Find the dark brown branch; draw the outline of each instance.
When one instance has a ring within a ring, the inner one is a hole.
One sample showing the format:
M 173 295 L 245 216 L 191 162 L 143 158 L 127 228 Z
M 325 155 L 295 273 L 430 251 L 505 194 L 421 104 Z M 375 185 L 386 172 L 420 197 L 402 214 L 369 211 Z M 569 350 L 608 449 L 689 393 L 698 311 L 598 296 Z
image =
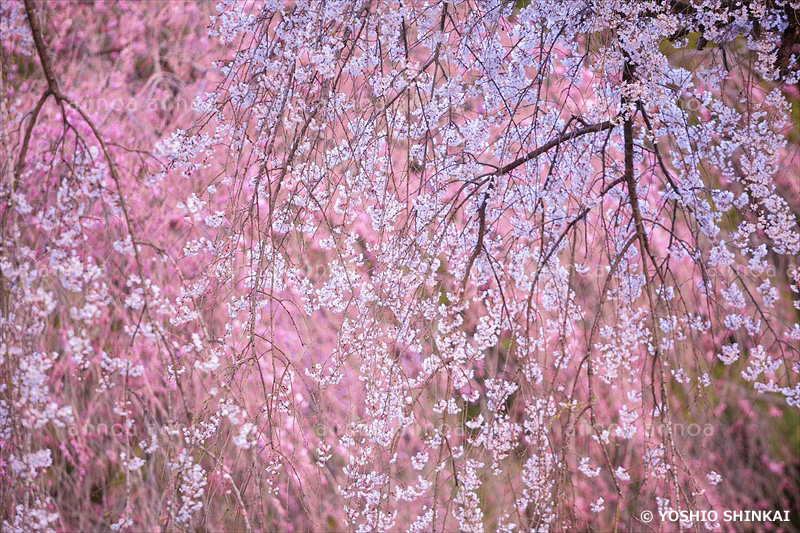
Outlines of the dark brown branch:
M 27 16 L 37 52 L 39 58 L 50 90 L 59 103 L 63 98 L 63 94 L 60 89 L 57 78 L 54 71 L 51 60 L 44 43 L 41 25 L 36 10 L 36 6 L 33 0 L 24 0 Z
M 651 282 L 648 278 L 647 258 L 650 257 L 656 267 L 656 274 L 662 277 L 650 247 L 644 226 L 639 204 L 634 169 L 634 146 L 633 137 L 634 133 L 633 122 L 635 113 L 625 119 L 623 126 L 624 146 L 624 177 L 628 190 L 635 230 L 640 244 L 640 252 L 644 277 L 645 292 L 649 303 L 652 341 L 654 355 L 650 378 L 653 398 L 662 419 L 666 421 L 667 429 L 667 434 L 666 438 L 674 466 L 674 459 L 677 454 L 672 431 L 672 423 L 665 385 L 664 367 L 660 363 L 661 356 L 660 351 L 659 327 L 657 321 L 657 299 Z M 634 79 L 634 66 L 626 55 L 626 59 L 623 69 L 623 81 L 630 84 Z M 655 389 L 655 373 L 657 368 L 659 373 L 661 401 L 659 405 Z M 676 496 L 680 505 L 680 488 L 674 471 L 671 471 L 672 479 Z M 632 102 L 629 98 L 624 97 L 622 101 L 623 108 Z
M 613 124 L 610 120 L 604 122 L 588 125 L 583 128 L 569 132 L 565 132 L 543 145 L 530 152 L 524 156 L 504 166 L 487 176 L 491 178 L 509 173 L 523 164 L 533 159 L 566 141 L 591 133 L 607 130 L 613 128 Z M 483 249 L 483 240 L 486 228 L 485 223 L 486 209 L 489 195 L 488 190 L 478 210 L 479 220 L 478 241 L 468 260 L 466 271 L 462 283 L 461 291 L 464 296 L 471 268 L 475 260 Z M 568 230 L 589 212 L 587 208 L 575 219 L 569 223 Z M 621 180 L 617 180 L 601 193 L 602 195 Z
M 489 175 L 491 178 L 509 173 L 523 164 L 533 159 L 566 141 L 591 133 L 607 130 L 613 128 L 613 124 L 610 120 L 599 123 L 588 125 L 583 128 L 569 132 L 565 132 L 543 145 L 530 152 L 524 156 L 502 167 Z M 475 248 L 469 257 L 461 288 L 462 298 L 464 297 L 471 267 L 483 248 L 483 240 L 485 233 L 485 220 L 488 195 L 488 190 L 478 210 L 479 220 L 478 241 Z M 589 212 L 587 208 L 574 220 L 569 223 L 568 230 Z M 603 194 L 621 180 L 617 180 L 605 190 Z M 576 118 L 574 116 L 570 121 Z
M 489 197 L 489 191 L 487 191 L 481 204 L 478 211 L 479 219 L 478 240 L 476 246 L 470 256 L 467 265 L 461 288 L 462 298 L 464 298 L 471 268 L 475 260 L 483 249 L 483 243 L 486 227 L 485 223 L 487 202 Z
M 33 128 L 34 128 L 38 115 L 46 100 L 52 93 L 51 89 L 48 88 L 43 94 L 32 111 L 30 121 L 27 126 L 21 147 L 17 163 L 15 169 L 14 180 L 12 186 L 12 192 L 16 191 L 24 166 L 26 156 Z
M 633 115 L 625 119 L 623 125 L 624 157 L 624 177 L 628 190 L 635 228 L 637 234 L 640 242 L 643 261 L 646 255 L 651 255 L 649 245 L 643 223 L 639 204 L 634 171 L 634 144 Z M 629 83 L 633 81 L 633 70 L 634 68 L 630 62 L 626 60 L 623 70 L 623 81 Z M 623 98 L 622 102 L 624 106 L 630 103 L 629 98 Z M 646 261 L 643 265 L 645 276 L 647 272 Z
M 603 122 L 589 125 L 583 128 L 562 134 L 518 159 L 498 169 L 493 175 L 505 175 L 525 163 L 548 151 L 554 147 L 562 143 L 587 134 L 607 130 L 613 128 L 613 123 L 610 121 Z

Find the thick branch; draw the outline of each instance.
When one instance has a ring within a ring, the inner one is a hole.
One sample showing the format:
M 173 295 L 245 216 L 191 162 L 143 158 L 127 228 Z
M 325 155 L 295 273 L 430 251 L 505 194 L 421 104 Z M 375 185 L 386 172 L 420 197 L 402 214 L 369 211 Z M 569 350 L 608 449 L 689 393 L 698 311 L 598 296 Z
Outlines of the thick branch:
M 607 130 L 613 128 L 613 123 L 608 120 L 603 122 L 589 125 L 583 128 L 562 134 L 518 159 L 502 167 L 493 173 L 495 175 L 505 175 L 525 163 L 548 151 L 554 147 L 562 143 L 587 134 Z
M 27 16 L 37 52 L 39 58 L 50 90 L 59 103 L 63 98 L 63 94 L 60 89 L 52 64 L 49 54 L 47 52 L 43 39 L 41 25 L 36 10 L 36 6 L 33 0 L 24 0 Z
M 640 243 L 643 261 L 650 253 L 649 246 L 642 219 L 639 204 L 634 172 L 634 143 L 633 116 L 629 116 L 624 120 L 623 127 L 624 153 L 624 177 L 628 190 L 635 227 Z M 633 65 L 627 60 L 623 69 L 623 81 L 629 83 L 633 81 Z M 627 105 L 631 101 L 627 98 L 623 98 L 623 106 Z M 646 262 L 643 262 L 644 273 L 647 274 L 647 267 Z
M 469 257 L 461 289 L 462 298 L 465 296 L 467 283 L 468 281 L 471 268 L 475 260 L 479 255 L 483 248 L 483 243 L 486 227 L 485 223 L 487 203 L 489 196 L 489 192 L 487 191 L 481 204 L 478 211 L 479 219 L 478 240 L 475 248 Z
M 24 166 L 26 156 L 32 133 L 34 127 L 40 111 L 48 97 L 53 93 L 49 87 L 43 94 L 32 111 L 30 120 L 26 128 L 14 174 L 14 180 L 12 186 L 12 192 L 16 191 Z
M 502 167 L 489 175 L 493 177 L 507 174 L 522 165 L 566 141 L 588 134 L 613 128 L 613 123 L 609 121 L 588 125 L 583 128 L 562 134 L 518 159 Z M 462 283 L 462 298 L 465 291 L 471 267 L 483 248 L 483 240 L 485 232 L 485 216 L 488 197 L 487 193 L 479 208 L 479 222 L 478 241 L 468 260 L 465 276 Z M 588 208 L 571 222 L 568 229 L 584 216 L 588 212 Z M 604 192 L 620 181 L 618 180 Z
M 613 122 L 605 121 L 601 123 L 592 124 L 580 129 L 562 133 L 562 134 L 518 159 L 487 175 L 490 180 L 497 176 L 509 173 L 518 167 L 566 141 L 588 134 L 613 128 Z M 487 192 L 478 210 L 479 220 L 478 241 L 468 260 L 465 276 L 462 282 L 462 297 L 464 296 L 471 268 L 475 260 L 483 249 L 483 241 L 486 229 L 485 222 L 486 210 L 489 194 Z M 568 229 L 589 212 L 587 208 L 574 220 L 569 224 Z M 602 194 L 619 182 L 618 180 L 610 186 Z

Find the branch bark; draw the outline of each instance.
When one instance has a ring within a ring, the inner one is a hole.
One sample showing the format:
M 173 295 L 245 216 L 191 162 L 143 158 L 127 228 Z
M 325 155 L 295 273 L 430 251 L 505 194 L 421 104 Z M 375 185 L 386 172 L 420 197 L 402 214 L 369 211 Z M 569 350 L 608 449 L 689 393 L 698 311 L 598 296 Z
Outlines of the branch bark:
M 603 122 L 589 125 L 583 128 L 564 133 L 555 138 L 518 159 L 502 167 L 492 174 L 498 176 L 507 174 L 523 164 L 535 158 L 562 143 L 587 134 L 612 129 L 614 124 L 610 121 Z
M 25 159 L 33 130 L 39 113 L 45 102 L 52 93 L 51 89 L 48 88 L 43 94 L 31 113 L 31 119 L 27 126 L 21 147 L 20 152 L 15 169 L 14 178 L 12 185 L 12 192 L 16 192 L 19 181 L 24 167 Z
M 47 51 L 44 43 L 41 24 L 36 11 L 36 6 L 33 0 L 24 0 L 27 16 L 37 52 L 41 64 L 50 90 L 59 103 L 64 97 L 60 89 L 58 81 L 53 68 L 51 59 Z
M 609 120 L 604 122 L 588 125 L 580 129 L 569 132 L 565 132 L 523 156 L 491 173 L 481 176 L 488 179 L 481 182 L 479 186 L 491 180 L 490 191 L 493 184 L 492 178 L 507 174 L 527 162 L 539 156 L 562 143 L 581 136 L 613 128 L 614 124 Z M 478 241 L 469 258 L 464 278 L 461 285 L 462 298 L 464 297 L 471 268 L 475 260 L 483 249 L 483 240 L 486 229 L 485 222 L 486 210 L 489 194 L 488 190 L 478 210 L 479 220 Z M 588 213 L 589 209 L 584 209 L 568 226 L 567 231 Z M 617 179 L 600 194 L 603 195 L 621 180 Z M 558 240 L 557 247 L 566 232 Z M 551 249 L 548 260 L 553 251 Z

